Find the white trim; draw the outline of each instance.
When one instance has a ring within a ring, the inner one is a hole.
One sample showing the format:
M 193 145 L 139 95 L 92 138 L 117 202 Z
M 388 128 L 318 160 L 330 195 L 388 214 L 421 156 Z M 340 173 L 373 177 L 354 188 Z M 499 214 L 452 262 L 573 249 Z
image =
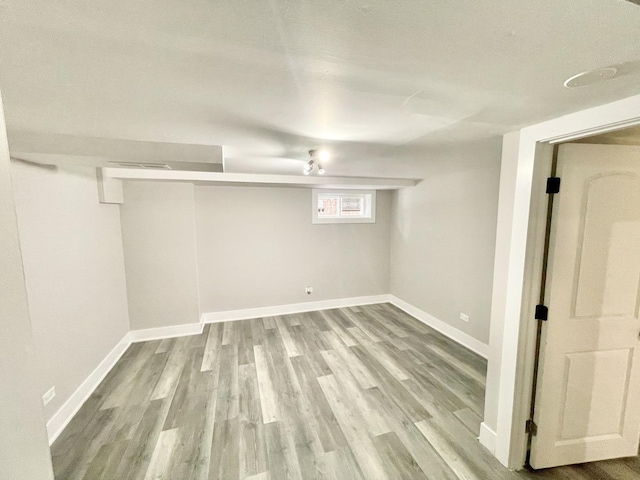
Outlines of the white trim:
M 566 142 L 592 136 L 630 128 L 640 125 L 640 117 L 620 122 L 615 122 L 608 125 L 595 127 L 593 128 L 582 130 L 578 132 L 566 135 L 567 134 L 545 140 L 552 144 Z
M 640 94 L 628 98 L 553 119 L 512 132 L 504 136 L 496 244 L 502 246 L 495 252 L 490 351 L 487 379 L 487 398 L 485 402 L 485 419 L 496 433 L 495 455 L 501 463 L 511 468 L 520 468 L 522 464 L 522 448 L 527 439 L 523 428 L 513 428 L 519 420 L 520 404 L 529 400 L 526 396 L 526 389 L 522 388 L 523 367 L 518 360 L 526 354 L 527 328 L 521 328 L 523 305 L 523 288 L 527 255 L 525 246 L 529 237 L 529 219 L 531 202 L 538 202 L 540 198 L 532 198 L 534 167 L 540 160 L 536 155 L 537 142 L 556 142 L 592 134 L 618 130 L 624 127 L 639 124 Z
M 495 454 L 496 442 L 496 438 L 497 436 L 495 432 L 491 429 L 482 421 L 480 428 L 479 442 L 493 454 Z
M 51 418 L 46 424 L 50 446 L 53 443 L 89 397 L 106 376 L 131 344 L 128 332 L 106 356 L 94 370 L 81 384 Z
M 172 181 L 205 182 L 215 185 L 241 185 L 290 186 L 304 188 L 351 189 L 358 190 L 363 189 L 372 190 L 391 190 L 408 187 L 414 187 L 419 180 L 408 179 L 356 177 L 344 177 L 289 175 L 232 173 L 194 171 L 121 168 L 102 167 L 104 177 L 126 180 L 149 180 Z
M 488 359 L 489 346 L 435 317 L 400 299 L 394 295 L 390 295 L 390 302 L 397 307 L 458 343 L 481 356 Z
M 130 331 L 129 336 L 131 343 L 154 340 L 201 334 L 203 330 L 203 324 L 201 320 L 201 323 L 197 323 L 162 327 Z
M 382 295 L 368 296 L 309 302 L 247 309 L 205 313 L 202 316 L 202 323 L 214 323 L 228 321 L 241 320 L 274 316 L 336 308 L 340 308 L 389 302 L 391 297 L 387 294 Z

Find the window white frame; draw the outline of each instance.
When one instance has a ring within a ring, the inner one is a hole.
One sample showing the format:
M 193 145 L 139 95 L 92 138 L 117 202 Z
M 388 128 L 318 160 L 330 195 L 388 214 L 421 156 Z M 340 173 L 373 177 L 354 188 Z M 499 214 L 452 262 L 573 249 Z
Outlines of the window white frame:
M 354 223 L 375 223 L 376 211 L 376 190 L 355 190 L 313 189 L 312 194 L 312 224 L 319 224 Z M 341 205 L 343 199 L 356 197 L 361 199 L 364 207 L 362 215 L 354 216 L 341 214 L 341 208 L 338 206 L 338 211 L 335 216 L 320 216 L 318 210 L 319 200 L 324 196 L 337 197 Z

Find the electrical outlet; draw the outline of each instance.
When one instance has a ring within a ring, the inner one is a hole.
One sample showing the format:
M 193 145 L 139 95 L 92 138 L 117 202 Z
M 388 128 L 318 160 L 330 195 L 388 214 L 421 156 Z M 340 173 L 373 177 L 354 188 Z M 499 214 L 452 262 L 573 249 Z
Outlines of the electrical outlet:
M 43 405 L 45 405 L 45 406 L 56 396 L 55 387 L 51 387 L 51 389 L 46 392 L 42 397 Z
M 313 290 L 313 287 L 311 286 L 307 286 L 305 287 L 305 291 L 308 295 L 312 294 Z
M 460 313 L 460 319 L 466 322 L 469 322 L 469 316 L 463 313 Z

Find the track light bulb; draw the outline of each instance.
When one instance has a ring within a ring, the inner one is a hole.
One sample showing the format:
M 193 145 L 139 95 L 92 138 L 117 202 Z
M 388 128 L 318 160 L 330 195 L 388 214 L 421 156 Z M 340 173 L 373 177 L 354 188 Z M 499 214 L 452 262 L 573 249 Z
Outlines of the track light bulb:
M 320 165 L 318 163 L 318 173 L 321 175 L 323 175 L 325 172 L 324 168 Z
M 311 172 L 313 168 L 313 161 L 309 161 L 305 166 L 303 172 L 305 175 L 309 175 Z

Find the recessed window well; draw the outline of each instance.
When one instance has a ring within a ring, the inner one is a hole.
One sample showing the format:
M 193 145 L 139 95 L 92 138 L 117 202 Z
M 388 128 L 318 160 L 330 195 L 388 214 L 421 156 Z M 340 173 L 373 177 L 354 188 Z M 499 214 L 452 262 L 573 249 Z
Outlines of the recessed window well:
M 314 189 L 312 197 L 312 223 L 316 224 L 331 223 L 375 223 L 375 214 L 376 190 L 324 190 Z

